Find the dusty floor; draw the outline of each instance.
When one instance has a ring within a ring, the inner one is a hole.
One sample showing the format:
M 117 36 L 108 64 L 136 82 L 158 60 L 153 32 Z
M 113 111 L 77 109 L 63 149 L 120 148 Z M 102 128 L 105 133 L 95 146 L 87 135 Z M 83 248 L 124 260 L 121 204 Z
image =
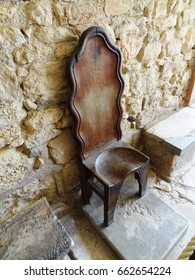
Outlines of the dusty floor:
M 176 181 L 174 181 L 167 183 L 156 175 L 151 169 L 149 174 L 148 185 L 148 189 L 149 189 L 170 206 L 179 213 L 188 219 L 190 223 L 188 230 L 168 256 L 167 259 L 172 260 L 177 259 L 193 236 L 195 235 L 195 171 L 195 167 L 188 171 L 190 172 Z M 62 222 L 72 238 L 75 244 L 72 251 L 73 255 L 69 257 L 83 260 L 112 260 L 119 259 L 119 257 L 109 246 L 103 238 L 99 235 L 90 222 L 80 209 L 75 202 L 61 219 Z

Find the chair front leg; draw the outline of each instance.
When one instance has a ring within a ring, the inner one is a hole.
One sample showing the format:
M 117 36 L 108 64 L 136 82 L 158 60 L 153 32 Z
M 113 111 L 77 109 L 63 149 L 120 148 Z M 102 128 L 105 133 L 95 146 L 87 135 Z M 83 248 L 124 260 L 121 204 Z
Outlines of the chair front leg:
M 147 160 L 140 168 L 135 171 L 135 177 L 138 181 L 139 185 L 139 196 L 142 197 L 146 192 L 147 182 L 148 176 L 149 164 L 149 160 Z
M 90 175 L 89 174 L 85 166 L 81 164 L 80 168 L 81 172 L 81 196 L 85 203 L 90 204 L 90 199 L 92 195 L 92 189 L 87 181 L 88 180 Z
M 111 187 L 104 187 L 104 225 L 107 226 L 108 226 L 113 223 L 114 219 L 114 213 L 117 202 L 118 197 L 122 184 L 123 183 L 120 183 Z

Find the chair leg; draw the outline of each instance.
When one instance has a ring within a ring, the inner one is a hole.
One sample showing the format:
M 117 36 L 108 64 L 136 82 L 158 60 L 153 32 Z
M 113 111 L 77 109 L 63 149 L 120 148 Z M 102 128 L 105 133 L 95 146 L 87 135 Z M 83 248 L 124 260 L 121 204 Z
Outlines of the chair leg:
M 143 164 L 140 168 L 135 171 L 135 177 L 138 181 L 139 185 L 139 196 L 142 197 L 146 192 L 147 183 L 148 175 L 149 164 L 149 160 Z
M 89 176 L 88 177 L 88 173 L 85 167 L 83 166 L 81 166 L 81 196 L 85 203 L 90 204 L 90 199 L 92 195 L 92 189 L 88 183 L 87 181 Z
M 113 223 L 114 219 L 114 213 L 118 197 L 122 184 L 123 183 L 121 183 L 111 187 L 105 187 L 104 190 L 104 225 L 107 226 L 108 226 Z

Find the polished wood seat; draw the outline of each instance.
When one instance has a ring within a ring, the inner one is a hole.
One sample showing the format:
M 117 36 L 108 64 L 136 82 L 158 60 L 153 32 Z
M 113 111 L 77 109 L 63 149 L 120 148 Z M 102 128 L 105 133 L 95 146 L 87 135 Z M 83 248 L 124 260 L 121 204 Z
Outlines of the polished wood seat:
M 89 204 L 91 196 L 94 190 L 103 201 L 104 205 L 104 224 L 107 226 L 113 222 L 116 203 L 122 184 L 125 179 L 131 172 L 135 172 L 135 177 L 139 183 L 139 196 L 145 195 L 149 162 L 148 157 L 121 140 L 122 135 L 120 125 L 122 114 L 120 100 L 124 86 L 124 82 L 120 71 L 121 63 L 121 54 L 119 48 L 111 42 L 105 30 L 100 27 L 91 27 L 84 32 L 81 36 L 76 50 L 70 60 L 69 68 L 71 93 L 69 100 L 69 105 L 74 121 L 74 134 L 78 144 L 78 152 L 80 163 L 81 185 L 82 197 L 85 202 Z

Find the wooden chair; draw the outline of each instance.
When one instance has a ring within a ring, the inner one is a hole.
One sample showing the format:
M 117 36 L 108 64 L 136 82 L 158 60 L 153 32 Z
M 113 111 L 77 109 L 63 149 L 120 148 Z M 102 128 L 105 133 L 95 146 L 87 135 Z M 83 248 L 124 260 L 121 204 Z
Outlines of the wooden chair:
M 120 100 L 124 86 L 124 82 L 120 72 L 121 62 L 121 54 L 119 48 L 111 42 L 103 28 L 99 27 L 91 27 L 84 32 L 81 36 L 76 50 L 70 60 L 69 69 L 71 93 L 69 100 L 70 109 L 72 113 L 75 125 L 74 130 L 79 149 L 81 180 L 81 191 L 83 200 L 88 204 L 93 191 L 103 200 L 104 206 L 104 223 L 106 227 L 113 222 L 114 216 L 114 211 L 121 186 L 125 178 L 134 170 L 135 176 L 139 183 L 139 195 L 143 196 L 146 191 L 147 175 L 148 177 L 149 158 L 145 155 L 121 140 L 121 132 L 120 125 L 122 114 Z

